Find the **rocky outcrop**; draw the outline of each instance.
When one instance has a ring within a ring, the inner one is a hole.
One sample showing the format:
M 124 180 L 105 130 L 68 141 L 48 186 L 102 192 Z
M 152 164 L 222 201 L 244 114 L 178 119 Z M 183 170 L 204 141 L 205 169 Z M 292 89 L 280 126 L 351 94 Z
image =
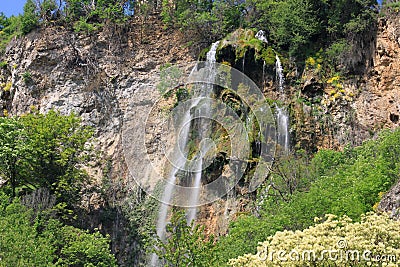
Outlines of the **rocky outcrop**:
M 391 218 L 398 220 L 400 219 L 400 183 L 399 183 L 393 187 L 388 193 L 384 195 L 378 206 L 378 211 L 381 211 L 388 212 Z
M 133 22 L 124 26 L 106 25 L 102 32 L 91 34 L 78 34 L 62 27 L 49 27 L 12 41 L 8 47 L 3 59 L 7 64 L 0 68 L 0 104 L 5 114 L 18 115 L 27 112 L 33 107 L 45 112 L 53 108 L 67 114 L 73 111 L 80 116 L 85 124 L 93 126 L 95 130 L 95 146 L 102 160 L 95 160 L 86 168 L 93 179 L 93 185 L 98 187 L 110 183 L 113 190 L 106 196 L 97 192 L 84 193 L 82 206 L 90 216 L 82 224 L 88 228 L 99 228 L 110 234 L 114 241 L 113 248 L 122 263 L 133 249 L 125 246 L 128 236 L 115 237 L 129 220 L 116 216 L 110 219 L 111 225 L 104 225 L 102 209 L 105 205 L 117 205 L 133 195 L 141 196 L 124 160 L 122 141 L 122 130 L 126 119 L 131 122 L 130 127 L 138 129 L 143 126 L 144 117 L 143 110 L 147 110 L 161 98 L 157 86 L 161 66 L 167 63 L 183 63 L 195 60 L 201 49 L 195 45 L 189 46 L 181 32 L 165 29 L 159 19 L 155 17 L 148 20 L 150 24 L 144 25 L 139 22 Z M 393 128 L 400 125 L 400 22 L 395 14 L 380 19 L 377 40 L 371 47 L 376 47 L 373 57 L 373 65 L 365 76 L 359 76 L 336 83 L 322 84 L 314 77 L 318 74 L 305 71 L 300 85 L 294 83 L 302 79 L 296 68 L 286 61 L 287 94 L 286 103 L 290 108 L 292 132 L 298 147 L 314 152 L 319 148 L 341 148 L 347 144 L 359 144 L 382 128 Z M 257 57 L 250 39 L 242 54 L 234 55 L 235 47 L 228 42 L 219 52 L 219 59 L 249 75 L 262 89 L 267 98 L 279 100 L 280 96 L 275 75 L 275 51 L 265 45 L 261 57 Z M 229 221 L 239 214 L 250 210 L 252 195 L 238 187 L 222 199 L 200 209 L 199 221 L 206 226 L 208 233 L 225 234 Z M 152 130 L 148 153 L 155 162 L 163 156 L 161 149 L 151 149 L 168 139 L 163 133 L 157 117 L 149 119 L 149 126 Z M 383 199 L 380 209 L 392 212 L 398 210 L 399 186 L 395 186 Z M 130 200 L 130 208 L 141 200 Z M 158 164 L 159 172 L 163 172 L 162 164 Z M 132 137 L 132 142 L 138 141 Z
M 365 89 L 361 91 L 354 105 L 359 122 L 371 130 L 377 130 L 383 128 L 394 128 L 399 126 L 400 106 L 400 101 L 399 97 L 400 93 L 400 22 L 396 13 L 390 14 L 379 20 L 379 27 L 374 58 L 374 64 L 366 78 Z

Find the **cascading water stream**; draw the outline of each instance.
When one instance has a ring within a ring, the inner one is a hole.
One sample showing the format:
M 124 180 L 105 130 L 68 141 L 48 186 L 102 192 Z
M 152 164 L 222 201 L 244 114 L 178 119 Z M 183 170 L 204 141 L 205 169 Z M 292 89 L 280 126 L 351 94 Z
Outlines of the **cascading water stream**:
M 275 64 L 277 80 L 278 80 L 279 92 L 283 94 L 284 94 L 284 82 L 283 68 L 279 57 L 276 54 L 276 64 Z
M 278 138 L 278 142 L 284 155 L 288 153 L 290 149 L 289 132 L 289 115 L 287 111 L 286 107 L 280 107 L 276 106 L 277 128 Z M 281 95 L 282 100 L 285 100 L 286 96 L 284 90 L 284 81 L 285 83 L 283 72 L 283 68 L 280 60 L 277 54 L 276 56 L 276 62 L 275 66 L 276 70 L 276 75 L 278 83 L 278 88 Z
M 190 127 L 190 123 L 192 119 L 191 111 L 198 103 L 200 99 L 195 99 L 192 103 L 190 107 L 186 111 L 180 122 L 180 130 L 179 137 L 181 137 L 178 142 L 175 146 L 173 153 L 173 157 L 176 159 L 168 178 L 162 197 L 162 203 L 160 203 L 160 207 L 159 211 L 157 224 L 156 226 L 157 234 L 162 241 L 166 240 L 165 239 L 165 229 L 168 221 L 167 218 L 169 205 L 166 203 L 170 203 L 173 195 L 173 190 L 176 180 L 176 175 L 179 170 L 183 169 L 187 161 L 187 152 L 186 147 L 189 139 Z M 158 256 L 153 252 L 151 259 L 151 266 L 158 266 Z
M 211 107 L 201 102 L 201 98 L 208 98 L 211 96 L 213 89 L 213 82 L 215 77 L 215 73 L 216 52 L 219 42 L 217 42 L 212 44 L 210 50 L 207 54 L 207 68 L 211 71 L 208 82 L 201 87 L 200 97 L 195 98 L 192 102 L 190 106 L 186 111 L 179 124 L 179 140 L 175 145 L 173 153 L 174 164 L 167 180 L 162 197 L 162 202 L 160 205 L 157 224 L 157 234 L 163 242 L 165 239 L 165 229 L 168 222 L 167 218 L 169 206 L 168 203 L 170 203 L 173 195 L 173 191 L 176 181 L 176 176 L 179 170 L 185 169 L 185 165 L 188 164 L 188 152 L 187 145 L 189 141 L 191 123 L 194 117 L 191 111 L 196 110 L 200 113 L 201 117 L 209 118 L 211 110 Z M 193 187 L 196 190 L 189 201 L 189 207 L 187 211 L 187 219 L 188 223 L 195 219 L 197 211 L 196 205 L 198 204 L 201 188 L 202 158 L 210 148 L 210 145 L 204 145 L 204 142 L 201 142 L 200 152 L 198 153 L 195 167 Z M 208 123 L 206 125 L 204 119 L 200 119 L 199 134 L 202 139 L 206 137 Z M 152 254 L 151 261 L 151 266 L 158 266 L 159 264 L 158 256 L 156 254 Z
M 193 187 L 195 191 L 191 197 L 189 203 L 190 208 L 188 208 L 187 213 L 187 221 L 189 225 L 195 218 L 196 220 L 197 208 L 196 207 L 198 203 L 201 189 L 201 183 L 203 162 L 203 158 L 211 147 L 211 144 L 205 142 L 209 134 L 208 130 L 210 125 L 207 120 L 211 115 L 211 108 L 206 101 L 206 103 L 201 102 L 198 106 L 199 115 L 201 117 L 198 131 L 201 142 L 200 143 L 200 150 L 198 154 L 197 164 L 194 179 Z M 213 91 L 213 83 L 215 78 L 216 72 L 215 66 L 216 60 L 216 51 L 220 42 L 218 41 L 213 43 L 210 50 L 207 54 L 207 61 L 206 66 L 210 73 L 208 77 L 207 83 L 202 86 L 201 91 L 201 97 L 210 98 Z
M 282 149 L 282 151 L 285 155 L 289 152 L 289 118 L 288 113 L 285 107 L 280 107 L 276 106 L 277 126 L 278 139 L 278 143 Z
M 268 40 L 267 40 L 265 32 L 262 30 L 260 30 L 256 33 L 255 38 L 256 38 L 262 42 L 266 44 L 268 44 Z M 267 62 L 263 61 L 263 75 L 262 73 L 263 84 L 264 86 L 265 80 L 265 71 L 266 63 Z

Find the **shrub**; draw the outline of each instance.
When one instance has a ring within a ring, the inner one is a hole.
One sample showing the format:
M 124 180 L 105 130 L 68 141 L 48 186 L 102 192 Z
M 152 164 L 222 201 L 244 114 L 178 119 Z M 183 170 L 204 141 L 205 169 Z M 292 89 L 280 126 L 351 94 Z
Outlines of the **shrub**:
M 235 222 L 231 224 L 228 235 L 220 239 L 217 245 L 218 265 L 223 266 L 228 260 L 227 256 L 235 258 L 246 253 L 253 253 L 257 243 L 267 236 L 272 235 L 277 231 L 288 230 L 301 230 L 314 224 L 313 218 L 322 216 L 327 213 L 339 216 L 345 215 L 354 220 L 359 220 L 361 214 L 371 211 L 375 203 L 379 201 L 381 192 L 385 192 L 399 179 L 400 161 L 400 129 L 382 132 L 377 140 L 366 141 L 362 146 L 354 148 L 347 148 L 342 152 L 337 152 L 324 150 L 317 153 L 302 173 L 297 176 L 308 178 L 302 181 L 303 185 L 284 201 L 280 198 L 275 197 L 270 191 L 266 198 L 261 191 L 258 198 L 265 198 L 259 208 L 260 217 L 250 216 L 242 216 Z
M 377 263 L 378 256 L 385 257 L 385 260 L 380 261 L 381 266 L 397 266 L 396 259 L 400 260 L 400 233 L 398 230 L 400 226 L 400 222 L 391 220 L 387 214 L 379 215 L 371 212 L 361 216 L 361 222 L 354 222 L 349 218 L 345 216 L 338 218 L 333 215 L 325 215 L 325 221 L 302 231 L 289 231 L 277 232 L 275 235 L 271 236 L 257 248 L 258 251 L 256 255 L 248 254 L 229 261 L 231 266 L 336 266 L 370 266 Z M 319 217 L 315 220 L 321 220 Z
M 28 72 L 23 73 L 23 79 L 25 83 L 26 84 L 30 84 L 28 83 L 32 82 L 32 77 L 31 73 L 27 71 Z

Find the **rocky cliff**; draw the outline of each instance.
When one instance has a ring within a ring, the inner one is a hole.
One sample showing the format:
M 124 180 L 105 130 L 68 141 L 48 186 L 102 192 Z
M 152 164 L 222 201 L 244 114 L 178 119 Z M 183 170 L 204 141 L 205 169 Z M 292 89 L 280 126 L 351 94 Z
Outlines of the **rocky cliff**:
M 62 27 L 50 27 L 11 41 L 2 60 L 8 63 L 0 71 L 0 83 L 3 87 L 0 104 L 5 114 L 13 115 L 24 114 L 33 106 L 44 112 L 53 108 L 65 113 L 74 112 L 80 116 L 85 124 L 93 126 L 96 131 L 95 145 L 100 157 L 86 168 L 93 178 L 93 184 L 99 188 L 110 181 L 112 189 L 106 196 L 94 190 L 84 196 L 86 200 L 82 205 L 93 218 L 85 223 L 85 227 L 103 229 L 114 237 L 113 248 L 122 263 L 132 249 L 123 246 L 127 239 L 116 240 L 114 235 L 125 222 L 113 217 L 111 225 L 103 225 L 100 214 L 105 205 L 119 203 L 134 195 L 139 199 L 141 195 L 128 170 L 124 159 L 121 136 L 124 120 L 133 121 L 133 127 L 141 124 L 144 118 L 140 111 L 152 105 L 161 97 L 157 89 L 160 67 L 167 63 L 183 63 L 197 59 L 203 45 L 188 44 L 187 39 L 180 31 L 165 29 L 157 17 L 152 17 L 152 24 L 143 25 L 137 20 L 123 26 L 106 25 L 101 32 L 94 34 L 78 34 Z M 382 128 L 393 128 L 399 126 L 400 102 L 398 98 L 400 87 L 400 22 L 396 14 L 380 19 L 377 37 L 371 40 L 368 50 L 374 62 L 365 74 L 343 79 L 340 90 L 331 84 L 319 84 L 310 71 L 298 74 L 302 82 L 299 86 L 289 88 L 293 139 L 299 147 L 314 150 L 321 148 L 339 148 L 349 143 L 358 144 Z M 224 199 L 202 208 L 199 221 L 207 225 L 208 232 L 221 234 L 226 231 L 228 222 L 238 213 L 248 211 L 251 197 L 243 188 L 237 188 Z M 274 77 L 272 73 L 263 81 L 257 81 L 269 98 L 279 97 L 274 84 Z M 264 78 L 262 65 L 257 67 L 248 59 L 244 63 L 245 72 L 257 79 Z M 297 99 L 299 89 L 303 98 L 311 100 L 317 96 L 323 100 L 314 106 Z M 295 70 L 289 68 L 286 74 L 289 81 Z M 383 204 L 382 209 L 393 210 L 392 204 Z M 148 151 L 155 158 L 160 156 L 157 151 Z M 137 199 L 131 201 L 137 203 Z

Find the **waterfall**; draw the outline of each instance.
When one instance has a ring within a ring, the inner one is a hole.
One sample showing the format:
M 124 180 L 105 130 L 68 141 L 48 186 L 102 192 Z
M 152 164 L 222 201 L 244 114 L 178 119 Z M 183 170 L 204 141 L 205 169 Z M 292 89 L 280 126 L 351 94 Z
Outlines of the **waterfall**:
M 262 86 L 265 86 L 265 71 L 266 63 L 264 59 L 263 63 L 263 67 L 262 78 Z
M 210 50 L 207 54 L 207 66 L 211 72 L 208 79 L 208 83 L 201 86 L 199 96 L 193 100 L 190 106 L 182 117 L 179 124 L 180 134 L 177 140 L 179 140 L 175 145 L 173 153 L 174 163 L 172 169 L 169 174 L 165 188 L 163 193 L 158 216 L 157 226 L 157 234 L 163 242 L 166 238 L 165 233 L 165 229 L 168 222 L 167 218 L 169 205 L 173 195 L 173 191 L 176 181 L 176 176 L 179 170 L 186 169 L 185 165 L 189 164 L 187 144 L 188 144 L 190 135 L 190 130 L 194 116 L 193 110 L 201 117 L 210 118 L 211 107 L 200 100 L 203 98 L 209 98 L 213 91 L 213 82 L 215 78 L 215 72 L 216 52 L 219 41 L 212 44 Z M 189 208 L 187 210 L 187 222 L 189 223 L 196 218 L 197 209 L 196 206 L 199 200 L 201 189 L 202 159 L 211 146 L 205 140 L 209 125 L 205 119 L 200 118 L 199 129 L 198 129 L 200 139 L 204 139 L 200 143 L 200 151 L 192 161 L 195 164 L 193 181 L 192 186 L 195 190 L 189 201 Z M 159 266 L 158 256 L 154 253 L 151 258 L 151 266 Z
M 256 38 L 262 42 L 266 44 L 268 44 L 268 40 L 267 40 L 265 32 L 263 30 L 259 30 L 255 35 L 255 39 Z M 264 59 L 263 64 L 263 73 L 262 78 L 263 80 L 262 81 L 264 86 L 265 80 L 265 70 L 266 64 Z
M 280 107 L 276 106 L 277 127 L 278 141 L 278 143 L 282 149 L 282 152 L 286 155 L 289 151 L 289 116 L 286 108 L 284 107 Z
M 173 165 L 172 169 L 170 173 L 162 196 L 162 203 L 160 203 L 160 206 L 156 228 L 157 234 L 162 241 L 166 240 L 165 239 L 165 229 L 168 222 L 167 218 L 169 205 L 173 194 L 173 190 L 176 180 L 176 175 L 179 170 L 184 168 L 187 161 L 187 150 L 185 149 L 189 140 L 190 126 L 190 122 L 192 118 L 191 112 L 192 108 L 198 104 L 199 100 L 194 100 L 191 105 L 186 111 L 179 124 L 180 125 L 181 133 L 177 139 L 179 140 L 174 149 L 173 154 L 174 158 L 176 159 Z M 158 266 L 159 262 L 158 257 L 154 252 L 151 258 L 151 266 Z
M 278 82 L 279 87 L 278 87 L 280 92 L 283 93 L 284 85 L 285 80 L 284 82 L 283 68 L 279 57 L 276 54 L 276 65 L 275 63 L 276 71 L 276 75 Z
M 277 129 L 278 137 L 278 143 L 282 150 L 283 154 L 288 154 L 290 149 L 289 132 L 289 115 L 286 107 L 280 107 L 276 106 Z M 285 79 L 284 81 L 283 68 L 281 62 L 277 54 L 276 57 L 276 65 L 275 63 L 276 71 L 276 76 L 278 83 L 278 88 L 282 99 L 285 100 L 286 96 L 284 91 L 284 87 Z
M 173 189 L 176 181 L 176 175 L 179 170 L 183 169 L 187 161 L 187 150 L 185 149 L 189 140 L 190 124 L 191 119 L 192 121 L 192 116 L 190 111 L 198 104 L 199 100 L 194 100 L 189 109 L 187 109 L 180 123 L 181 134 L 178 142 L 173 153 L 175 160 L 174 164 L 168 178 L 163 194 L 158 217 L 157 226 L 157 234 L 162 241 L 165 237 L 165 228 L 167 223 L 168 203 L 170 204 L 173 193 Z
M 255 37 L 261 41 L 268 44 L 268 41 L 265 35 L 265 32 L 263 30 L 259 30 L 256 34 Z
M 208 132 L 210 124 L 206 120 L 211 117 L 211 111 L 210 107 L 208 103 L 204 104 L 201 103 L 198 105 L 199 115 L 201 117 L 198 131 L 201 142 L 200 143 L 200 150 L 197 156 L 198 156 L 196 169 L 194 177 L 194 182 L 192 186 L 195 190 L 193 194 L 190 199 L 189 204 L 190 208 L 188 208 L 187 213 L 187 221 L 189 225 L 196 218 L 197 210 L 197 206 L 199 199 L 201 189 L 202 167 L 203 167 L 202 160 L 203 158 L 211 147 L 211 142 L 207 143 L 209 132 Z M 213 43 L 210 50 L 207 54 L 207 67 L 210 71 L 207 83 L 203 84 L 201 91 L 201 96 L 205 98 L 210 98 L 213 91 L 213 85 L 216 73 L 215 69 L 216 57 L 216 51 L 220 41 L 216 41 L 218 42 Z
M 243 56 L 242 63 L 242 72 L 245 73 L 245 65 L 246 51 L 245 51 Z

